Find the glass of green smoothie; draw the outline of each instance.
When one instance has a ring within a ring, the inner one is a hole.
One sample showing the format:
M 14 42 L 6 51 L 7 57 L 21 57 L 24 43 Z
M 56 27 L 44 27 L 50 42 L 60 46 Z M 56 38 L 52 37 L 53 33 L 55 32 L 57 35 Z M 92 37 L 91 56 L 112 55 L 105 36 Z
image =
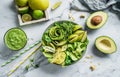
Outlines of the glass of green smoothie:
M 24 48 L 27 42 L 27 38 L 26 34 L 22 29 L 18 28 L 11 28 L 13 29 L 9 29 L 6 33 L 4 37 L 4 40 L 5 44 L 9 49 L 14 50 L 16 51 L 21 49 Z

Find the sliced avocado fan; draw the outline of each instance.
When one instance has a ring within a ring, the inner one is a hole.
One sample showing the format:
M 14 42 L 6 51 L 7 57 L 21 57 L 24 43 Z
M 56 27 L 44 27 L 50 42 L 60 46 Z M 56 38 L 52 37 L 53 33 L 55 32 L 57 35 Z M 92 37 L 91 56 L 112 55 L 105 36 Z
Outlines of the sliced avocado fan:
M 117 48 L 117 47 L 113 39 L 107 36 L 101 36 L 97 38 L 96 37 L 95 45 L 98 50 L 104 53 L 109 54 L 116 52 Z
M 107 13 L 106 13 L 102 11 L 97 11 L 99 12 L 95 12 L 88 17 L 86 24 L 88 28 L 93 29 L 98 29 L 102 27 L 106 22 L 108 18 L 108 17 Z

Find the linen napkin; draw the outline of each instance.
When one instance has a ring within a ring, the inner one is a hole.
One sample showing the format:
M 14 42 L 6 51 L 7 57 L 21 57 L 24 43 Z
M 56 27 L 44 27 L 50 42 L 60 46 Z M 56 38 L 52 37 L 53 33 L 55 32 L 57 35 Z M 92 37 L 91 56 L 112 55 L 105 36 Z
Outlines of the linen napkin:
M 119 12 L 120 15 L 120 0 L 112 7 L 113 9 L 114 10 L 118 12 Z
M 120 0 L 77 0 L 73 0 L 73 2 L 71 2 L 71 8 L 76 9 L 76 8 L 80 10 L 84 10 L 87 11 L 91 10 L 95 11 L 99 10 L 103 10 L 111 6 L 112 5 L 116 4 L 117 3 L 120 5 L 120 3 L 119 1 L 120 1 Z M 80 7 L 83 6 L 84 5 L 84 7 Z M 120 10 L 120 7 L 119 8 Z M 118 2 L 119 2 L 119 3 L 118 3 Z

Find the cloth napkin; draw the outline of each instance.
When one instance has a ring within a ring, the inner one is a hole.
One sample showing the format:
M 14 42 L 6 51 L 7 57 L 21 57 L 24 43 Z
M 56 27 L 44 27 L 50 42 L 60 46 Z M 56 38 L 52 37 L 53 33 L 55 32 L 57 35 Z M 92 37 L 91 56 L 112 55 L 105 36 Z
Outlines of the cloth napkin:
M 91 11 L 103 10 L 111 6 L 112 5 L 114 5 L 114 9 L 118 11 L 120 11 L 120 0 L 73 0 L 71 3 L 71 8 L 74 9 L 86 11 L 88 11 L 93 10 Z M 82 7 L 81 8 L 81 6 L 82 6 Z
M 113 9 L 114 10 L 118 12 L 119 12 L 120 15 L 120 4 L 120 0 L 119 1 L 119 2 L 118 2 L 112 7 Z

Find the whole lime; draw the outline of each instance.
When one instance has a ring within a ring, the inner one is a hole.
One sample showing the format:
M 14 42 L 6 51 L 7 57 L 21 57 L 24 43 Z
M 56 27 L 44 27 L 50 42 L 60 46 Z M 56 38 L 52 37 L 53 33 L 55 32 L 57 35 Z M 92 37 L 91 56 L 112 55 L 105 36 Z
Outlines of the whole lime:
M 17 5 L 18 6 L 22 7 L 27 5 L 28 1 L 29 0 L 15 0 L 15 2 Z
M 39 19 L 43 17 L 44 16 L 44 12 L 41 10 L 34 10 L 32 14 L 33 18 L 35 19 Z

